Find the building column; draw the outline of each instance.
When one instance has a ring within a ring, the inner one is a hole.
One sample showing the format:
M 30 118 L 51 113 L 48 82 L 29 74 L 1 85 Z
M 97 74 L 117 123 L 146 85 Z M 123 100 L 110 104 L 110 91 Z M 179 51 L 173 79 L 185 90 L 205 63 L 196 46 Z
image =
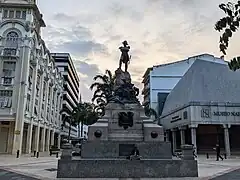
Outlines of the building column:
M 34 150 L 37 152 L 39 152 L 39 146 L 40 132 L 40 125 L 38 122 L 38 126 L 36 128 L 35 135 L 34 146 Z
M 50 144 L 51 146 L 54 145 L 54 130 L 51 130 L 51 137 Z
M 41 136 L 41 147 L 40 151 L 43 152 L 45 151 L 45 137 L 46 133 L 45 135 L 46 131 L 46 125 L 45 123 Z
M 61 136 L 59 132 L 58 137 L 58 144 L 57 145 L 60 150 L 61 139 Z
M 50 145 L 50 130 L 48 129 L 46 129 L 47 133 L 46 146 L 46 151 L 49 151 Z
M 170 140 L 170 133 L 172 133 L 168 130 L 167 129 L 165 133 L 166 137 L 166 141 L 169 142 Z
M 178 130 L 174 129 L 171 129 L 172 133 L 172 150 L 174 154 L 175 151 L 177 146 L 176 141 L 176 131 Z
M 229 125 L 225 124 L 227 125 L 223 125 L 224 129 L 224 138 L 225 146 L 225 150 L 227 157 L 231 156 L 230 144 L 229 137 L 229 127 L 230 129 L 231 125 Z
M 18 150 L 20 155 L 21 154 L 22 148 L 23 132 L 24 122 L 25 116 L 24 118 L 27 98 L 27 84 L 26 84 L 29 73 L 29 59 L 31 51 L 30 50 L 29 43 L 29 39 L 25 38 L 23 45 L 24 43 L 24 45 L 20 47 L 21 54 L 22 54 L 21 58 L 27 61 L 21 61 L 20 66 L 21 71 L 20 72 L 17 76 L 15 80 L 22 83 L 17 83 L 17 84 L 15 88 L 19 91 L 16 95 L 17 102 L 16 106 L 16 110 L 15 127 L 14 132 L 13 143 L 12 154 L 16 154 Z
M 185 133 L 186 127 L 184 126 L 180 127 L 179 127 L 181 139 L 181 145 L 184 145 L 185 143 Z
M 33 129 L 33 122 L 31 120 L 30 124 L 28 124 L 27 140 L 27 144 L 26 153 L 30 154 L 32 149 L 31 150 L 32 142 L 32 135 L 33 131 L 32 133 Z
M 196 154 L 197 154 L 197 150 L 196 135 L 196 130 L 198 126 L 199 125 L 190 125 L 189 127 L 191 130 L 191 141 L 193 146 L 194 146 Z

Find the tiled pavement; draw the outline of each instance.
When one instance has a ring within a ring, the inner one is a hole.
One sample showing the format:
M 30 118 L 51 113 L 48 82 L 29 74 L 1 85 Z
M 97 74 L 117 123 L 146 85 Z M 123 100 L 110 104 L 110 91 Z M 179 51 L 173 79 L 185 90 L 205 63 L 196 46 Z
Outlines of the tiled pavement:
M 22 180 L 35 180 L 39 179 L 48 180 L 52 180 L 56 179 L 57 157 L 50 157 L 46 155 L 38 158 L 31 157 L 27 156 L 23 156 L 17 159 L 13 156 L 6 156 L 0 155 L 0 180 L 9 180 L 13 179 Z M 200 156 L 198 160 L 199 168 L 199 178 L 177 178 L 179 180 L 196 180 L 194 179 L 203 180 L 235 180 L 240 179 L 240 158 L 233 158 L 222 161 L 216 162 L 214 158 L 208 159 L 204 156 Z M 175 178 L 165 178 L 165 180 L 172 180 L 177 179 Z M 151 180 L 146 178 L 142 178 L 146 180 Z M 20 174 L 14 174 L 14 172 Z

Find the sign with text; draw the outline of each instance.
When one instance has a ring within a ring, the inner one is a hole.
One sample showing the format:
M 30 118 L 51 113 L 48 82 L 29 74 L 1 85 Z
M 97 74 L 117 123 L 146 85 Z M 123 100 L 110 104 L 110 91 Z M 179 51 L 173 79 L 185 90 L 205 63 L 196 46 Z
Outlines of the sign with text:
M 213 115 L 216 116 L 240 116 L 240 112 L 233 112 L 221 111 L 220 111 L 213 112 Z
M 212 112 L 210 108 L 203 108 L 201 111 L 201 117 L 206 118 L 211 118 L 211 116 L 226 116 L 224 117 L 229 116 L 240 116 L 240 112 L 228 111 L 214 111 Z

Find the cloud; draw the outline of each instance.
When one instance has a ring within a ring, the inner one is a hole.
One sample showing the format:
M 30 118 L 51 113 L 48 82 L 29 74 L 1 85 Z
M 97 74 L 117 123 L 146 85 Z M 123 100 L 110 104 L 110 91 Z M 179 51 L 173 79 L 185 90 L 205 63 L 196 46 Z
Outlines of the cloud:
M 97 74 L 101 74 L 101 72 L 97 65 L 95 64 L 90 64 L 85 61 L 75 60 L 74 61 L 74 62 L 77 72 L 79 72 L 80 80 L 80 91 L 82 95 L 82 100 L 86 101 L 90 101 L 92 97 L 92 93 L 90 89 L 89 88 L 90 86 L 93 82 L 93 77 Z
M 47 31 L 45 31 L 45 36 L 49 37 L 46 41 L 52 51 L 68 52 L 70 53 L 74 56 L 82 57 L 86 57 L 90 54 L 95 53 L 106 54 L 108 53 L 108 49 L 105 45 L 95 41 L 93 37 L 92 33 L 89 28 L 87 28 L 78 24 L 75 25 L 70 27 L 65 27 L 65 28 L 53 26 L 48 27 Z
M 110 68 L 113 72 L 117 68 L 120 54 L 118 48 L 123 40 L 128 40 L 131 47 L 130 54 L 132 58 L 129 70 L 132 75 L 133 81 L 137 83 L 141 82 L 141 77 L 148 67 L 159 64 L 180 60 L 190 56 L 209 52 L 217 57 L 221 55 L 218 48 L 219 34 L 214 29 L 215 22 L 225 14 L 218 8 L 219 0 L 214 0 L 210 1 L 204 0 L 139 0 L 123 1 L 117 0 L 105 1 L 93 0 L 79 3 L 79 0 L 50 0 L 52 1 L 43 0 L 39 2 L 44 15 L 47 27 L 43 32 L 43 38 L 51 51 L 70 52 L 74 59 L 79 59 L 82 63 L 75 61 L 79 73 L 81 78 L 82 93 L 84 97 L 90 97 L 91 93 L 87 87 L 92 81 L 93 75 Z M 231 40 L 227 56 L 231 57 L 238 54 L 238 42 L 236 39 L 240 39 L 240 34 L 238 31 Z M 51 8 L 55 3 L 59 4 L 53 9 Z M 228 0 L 221 0 L 224 2 Z
M 69 52 L 76 56 L 81 56 L 86 57 L 88 55 L 94 53 L 92 52 L 101 53 L 107 53 L 107 47 L 105 45 L 92 41 L 85 41 L 78 40 L 74 41 L 64 42 L 56 47 L 58 49 L 64 49 L 64 50 Z

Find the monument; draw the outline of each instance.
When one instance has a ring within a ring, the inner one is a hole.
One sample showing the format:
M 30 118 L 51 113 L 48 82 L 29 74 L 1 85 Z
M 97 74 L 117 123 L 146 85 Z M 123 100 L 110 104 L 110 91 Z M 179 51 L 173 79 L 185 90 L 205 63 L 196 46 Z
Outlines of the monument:
M 123 46 L 119 48 L 121 52 L 119 66 L 115 72 L 115 79 L 113 96 L 105 108 L 105 115 L 94 124 L 89 126 L 88 137 L 88 141 L 82 145 L 81 159 L 77 159 L 69 158 L 69 148 L 66 147 L 64 155 L 58 162 L 58 168 L 57 177 L 60 178 L 153 178 L 176 177 L 198 177 L 197 161 L 190 154 L 191 147 L 187 146 L 185 149 L 185 157 L 181 160 L 172 160 L 171 143 L 164 141 L 164 132 L 163 127 L 156 124 L 150 119 L 146 117 L 145 112 L 138 99 L 139 89 L 132 84 L 131 80 L 131 76 L 128 71 L 128 67 L 131 58 L 129 54 L 130 47 L 125 40 Z M 123 71 L 122 64 L 126 65 Z

